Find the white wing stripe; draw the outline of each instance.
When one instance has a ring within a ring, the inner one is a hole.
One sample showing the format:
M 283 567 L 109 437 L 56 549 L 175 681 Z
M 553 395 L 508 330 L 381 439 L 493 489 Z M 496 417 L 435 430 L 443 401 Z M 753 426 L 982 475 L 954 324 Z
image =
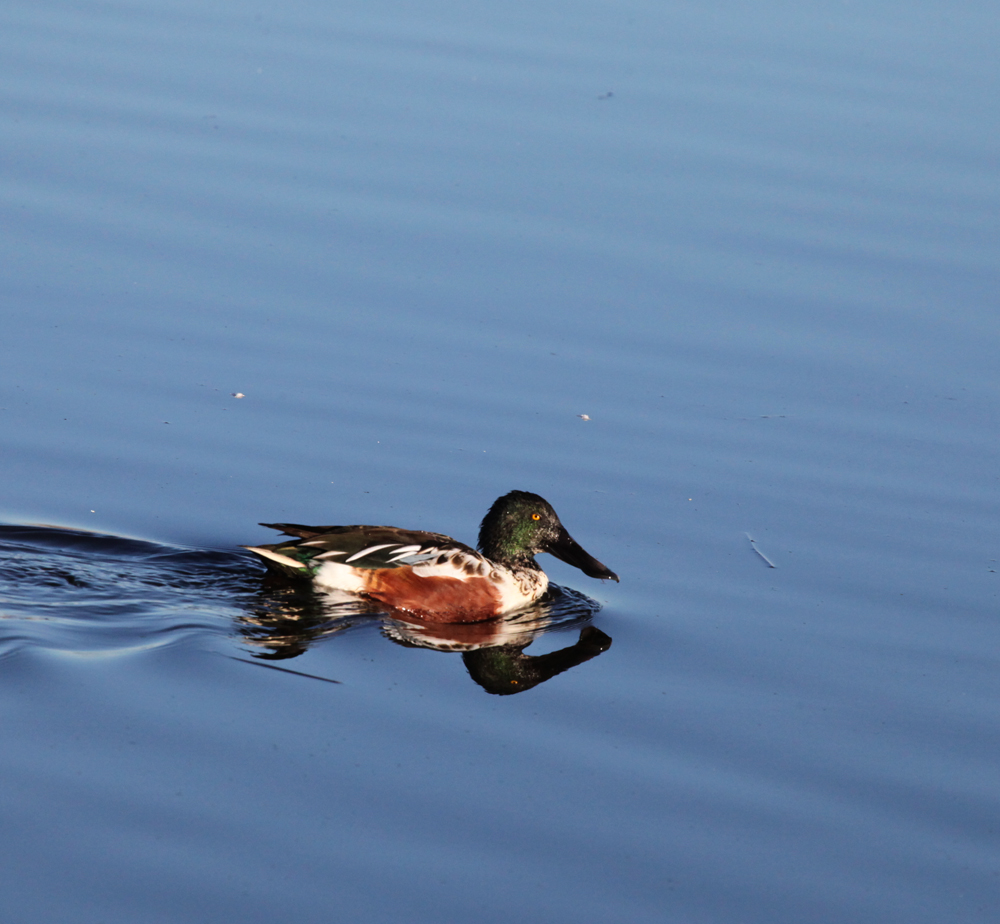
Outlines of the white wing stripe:
M 392 548 L 400 544 L 397 543 L 389 543 L 385 544 L 375 545 L 362 550 L 345 559 L 345 563 L 354 561 L 376 551 L 386 548 Z
M 419 553 L 421 549 L 421 545 L 410 545 L 408 546 L 404 546 L 392 554 L 392 557 L 388 558 L 388 561 L 396 561 L 400 559 L 405 558 L 413 554 Z

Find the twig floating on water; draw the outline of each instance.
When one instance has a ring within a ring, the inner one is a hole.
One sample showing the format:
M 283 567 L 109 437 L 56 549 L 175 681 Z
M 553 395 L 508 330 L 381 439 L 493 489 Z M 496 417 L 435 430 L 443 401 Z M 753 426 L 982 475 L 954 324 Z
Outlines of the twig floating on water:
M 760 550 L 756 545 L 755 541 L 749 533 L 745 533 L 751 545 L 751 547 L 770 568 L 775 569 L 776 565 L 765 555 Z
M 342 681 L 302 672 L 255 660 L 250 660 L 237 657 L 230 655 L 225 655 L 230 659 L 255 666 L 258 666 L 295 675 L 311 679 L 314 679 L 335 684 L 342 684 Z

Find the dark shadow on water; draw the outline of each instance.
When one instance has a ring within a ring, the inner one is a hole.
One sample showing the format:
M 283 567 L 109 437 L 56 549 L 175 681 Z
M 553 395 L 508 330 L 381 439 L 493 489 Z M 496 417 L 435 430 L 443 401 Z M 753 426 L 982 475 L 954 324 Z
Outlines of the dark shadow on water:
M 316 641 L 377 620 L 384 636 L 402 646 L 460 653 L 471 678 L 490 693 L 505 695 L 525 691 L 574 666 L 597 656 L 611 646 L 611 638 L 588 624 L 601 607 L 595 601 L 576 591 L 552 585 L 543 600 L 505 617 L 473 624 L 444 624 L 428 622 L 405 612 L 391 611 L 349 596 L 318 593 L 307 584 L 293 583 L 268 575 L 263 579 L 261 593 L 248 614 L 239 618 L 241 634 L 258 650 L 254 657 L 271 661 L 297 657 Z M 548 631 L 580 629 L 578 642 L 561 650 L 541 655 L 524 654 L 524 649 Z
M 573 645 L 548 654 L 533 656 L 525 654 L 520 646 L 501 646 L 481 649 L 463 654 L 463 660 L 470 675 L 487 692 L 498 695 L 508 695 L 525 691 L 568 669 L 591 659 L 607 650 L 613 641 L 609 636 L 592 626 L 585 626 L 580 632 L 578 641 Z
M 553 585 L 543 600 L 514 614 L 487 622 L 456 625 L 435 624 L 349 596 L 318 593 L 309 585 L 293 583 L 265 574 L 250 553 L 169 547 L 145 541 L 47 526 L 0 526 L 0 657 L 25 647 L 92 652 L 158 648 L 198 634 L 232 637 L 234 627 L 255 663 L 285 661 L 301 655 L 314 644 L 351 629 L 378 626 L 385 638 L 405 647 L 460 653 L 470 677 L 488 692 L 501 695 L 522 692 L 610 648 L 611 638 L 588 624 L 601 607 L 579 592 Z M 545 633 L 579 629 L 578 641 L 565 648 L 537 656 L 523 650 Z
M 471 678 L 489 693 L 504 695 L 522 692 L 598 655 L 610 647 L 611 638 L 588 623 L 601 608 L 598 603 L 573 590 L 552 585 L 546 596 L 535 604 L 508 616 L 482 623 L 451 626 L 425 623 L 403 614 L 387 620 L 382 633 L 401 645 L 459 652 Z M 578 641 L 570 646 L 542 655 L 526 655 L 523 650 L 544 634 L 557 630 L 571 630 L 580 629 Z

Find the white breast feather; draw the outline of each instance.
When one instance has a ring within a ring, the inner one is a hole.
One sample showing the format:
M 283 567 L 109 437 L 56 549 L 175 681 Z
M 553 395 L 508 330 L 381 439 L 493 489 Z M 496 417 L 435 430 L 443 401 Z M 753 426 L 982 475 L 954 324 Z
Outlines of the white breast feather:
M 501 596 L 501 612 L 506 612 L 533 602 L 543 595 L 548 587 L 548 576 L 542 571 L 533 571 L 514 573 L 505 570 L 501 572 L 502 580 L 497 586 Z

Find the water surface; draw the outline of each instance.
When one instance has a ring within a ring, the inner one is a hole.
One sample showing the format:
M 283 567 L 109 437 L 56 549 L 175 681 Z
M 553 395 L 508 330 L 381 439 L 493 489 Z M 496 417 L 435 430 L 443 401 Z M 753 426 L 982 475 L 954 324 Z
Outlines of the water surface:
M 10 921 L 373 921 L 986 922 L 998 904 L 997 423 L 997 11 L 989 4 L 575 4 L 473 9 L 454 3 L 295 4 L 135 3 L 14 3 L 3 10 L 2 288 L 0 610 L 4 887 Z M 268 541 L 258 522 L 383 523 L 447 533 L 468 544 L 493 499 L 514 488 L 545 495 L 579 542 L 623 577 L 608 587 L 544 555 L 544 567 L 564 592 L 540 609 L 462 638 L 267 583 L 240 545 Z M 525 689 L 497 695 L 511 677 Z

